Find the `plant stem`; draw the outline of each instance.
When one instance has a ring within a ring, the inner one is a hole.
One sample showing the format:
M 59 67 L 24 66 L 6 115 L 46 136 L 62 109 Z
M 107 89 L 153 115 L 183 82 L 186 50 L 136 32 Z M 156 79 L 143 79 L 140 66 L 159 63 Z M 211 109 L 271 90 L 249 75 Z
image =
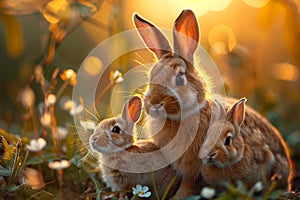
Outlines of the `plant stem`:
M 62 169 L 58 169 L 57 171 L 58 175 L 58 179 L 59 187 L 60 191 L 62 191 L 62 187 L 63 175 L 63 170 Z
M 115 84 L 114 80 L 113 82 L 112 80 L 102 91 L 97 97 L 94 103 L 94 108 L 96 106 L 103 97 Z
M 32 106 L 34 105 L 30 106 L 29 110 L 32 120 L 33 127 L 34 137 L 36 139 L 38 139 L 38 128 L 36 123 L 36 119 L 34 111 L 34 106 Z
M 62 94 L 64 90 L 65 90 L 69 83 L 68 81 L 65 81 L 58 91 L 56 95 L 56 99 L 58 100 Z

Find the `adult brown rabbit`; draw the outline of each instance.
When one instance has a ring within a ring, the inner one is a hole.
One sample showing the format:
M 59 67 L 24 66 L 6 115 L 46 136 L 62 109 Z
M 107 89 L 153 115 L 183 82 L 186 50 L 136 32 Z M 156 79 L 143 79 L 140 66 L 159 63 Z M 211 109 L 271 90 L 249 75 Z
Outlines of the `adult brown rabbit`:
M 206 184 L 200 172 L 202 162 L 198 155 L 209 126 L 212 112 L 216 107 L 212 100 L 205 80 L 194 66 L 194 61 L 193 57 L 199 41 L 199 29 L 196 17 L 191 10 L 183 10 L 175 22 L 173 31 L 174 43 L 174 52 L 169 42 L 160 29 L 148 21 L 142 18 L 138 14 L 134 14 L 133 19 L 135 25 L 141 37 L 146 45 L 157 57 L 158 61 L 152 68 L 150 72 L 148 91 L 145 93 L 144 100 L 145 108 L 150 117 L 150 127 L 152 135 L 153 141 L 162 151 L 166 158 L 170 162 L 175 161 L 172 165 L 183 177 L 180 187 L 176 194 L 176 199 L 183 199 L 187 196 L 199 193 L 201 187 Z M 260 115 L 253 111 L 246 115 L 244 122 L 243 131 L 252 132 L 258 129 L 267 134 L 265 135 L 277 135 L 278 131 Z M 274 143 L 274 151 L 289 160 L 289 156 L 287 151 L 278 151 L 278 143 Z M 270 138 L 270 143 L 272 143 L 273 137 Z
M 140 116 L 142 106 L 141 99 L 135 96 L 128 100 L 124 106 L 121 116 L 102 120 L 97 127 L 94 132 L 90 137 L 89 142 L 90 147 L 97 154 L 103 181 L 114 191 L 123 191 L 130 190 L 138 184 L 149 186 L 152 194 L 149 199 L 156 199 L 153 186 L 152 173 L 154 174 L 156 186 L 158 190 L 158 194 L 162 197 L 167 187 L 176 175 L 175 171 L 169 166 L 163 168 L 155 171 L 148 171 L 158 163 L 166 163 L 165 159 L 154 144 L 146 140 L 135 140 L 133 136 L 133 128 Z M 170 190 L 167 197 L 170 197 L 174 195 L 180 183 L 180 178 L 177 177 Z M 119 197 L 123 199 L 126 193 L 121 193 Z
M 246 109 L 245 104 L 246 99 L 242 98 L 236 102 L 226 112 L 222 105 L 217 101 L 218 109 L 217 114 L 215 114 L 207 133 L 207 135 L 199 155 L 202 160 L 201 172 L 205 180 L 212 186 L 219 190 L 222 190 L 224 181 L 235 185 L 239 179 L 249 190 L 258 182 L 263 180 L 263 173 L 268 180 L 276 174 L 281 175 L 281 179 L 277 183 L 278 188 L 286 189 L 288 183 L 290 163 L 286 149 L 286 145 L 279 134 L 271 134 L 267 131 L 263 131 L 263 122 L 260 127 L 251 131 L 247 131 L 247 124 L 244 124 L 245 114 Z M 246 116 L 252 112 L 249 107 Z M 269 187 L 269 182 L 267 182 L 265 186 Z

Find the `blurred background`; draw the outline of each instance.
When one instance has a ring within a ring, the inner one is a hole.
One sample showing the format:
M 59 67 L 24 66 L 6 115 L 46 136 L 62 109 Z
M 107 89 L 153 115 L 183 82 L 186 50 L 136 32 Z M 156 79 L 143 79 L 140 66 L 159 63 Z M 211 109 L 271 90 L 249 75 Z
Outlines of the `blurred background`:
M 21 134 L 24 130 L 24 109 L 18 100 L 20 92 L 25 85 L 30 84 L 36 94 L 35 106 L 44 98 L 30 78 L 38 63 L 44 67 L 45 79 L 50 80 L 55 68 L 62 70 L 72 67 L 76 72 L 85 58 L 96 45 L 113 35 L 126 30 L 133 29 L 132 15 L 135 11 L 145 18 L 150 20 L 159 27 L 172 29 L 174 21 L 183 9 L 190 8 L 196 13 L 201 29 L 201 45 L 205 48 L 216 64 L 224 79 L 227 96 L 237 97 L 247 97 L 247 103 L 268 118 L 280 131 L 290 147 L 293 159 L 299 172 L 300 168 L 300 45 L 300 0 L 151 0 L 80 0 L 76 1 L 56 0 L 51 1 L 17 0 L 1 0 L 0 5 L 0 64 L 1 68 L 0 77 L 0 127 L 14 134 Z M 124 73 L 135 65 L 132 56 L 122 57 L 112 64 L 112 70 L 119 70 Z M 59 124 L 72 123 L 72 117 L 58 111 L 57 120 Z M 152 53 L 146 51 L 140 52 L 140 56 L 152 59 Z M 126 45 L 126 41 L 121 41 L 111 48 L 118 52 L 118 46 Z M 102 106 L 98 113 L 105 117 L 109 112 Z M 68 87 L 64 92 L 65 96 L 71 95 L 72 87 Z M 107 86 L 99 85 L 98 94 Z M 55 32 L 56 40 L 54 46 L 51 42 Z

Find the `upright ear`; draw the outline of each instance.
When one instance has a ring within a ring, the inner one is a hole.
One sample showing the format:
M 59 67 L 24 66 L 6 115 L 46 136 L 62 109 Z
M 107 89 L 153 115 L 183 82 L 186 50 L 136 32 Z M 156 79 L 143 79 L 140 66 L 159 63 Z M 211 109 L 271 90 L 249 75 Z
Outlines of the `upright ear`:
M 212 116 L 211 123 L 216 122 L 214 121 L 225 120 L 226 114 L 226 112 L 222 104 L 216 99 L 214 99 L 214 102 L 216 106 L 216 111 L 213 111 Z
M 193 61 L 193 55 L 198 45 L 199 39 L 199 28 L 197 20 L 195 15 L 192 10 L 186 9 L 188 10 L 183 10 L 179 16 L 176 20 L 174 24 L 173 34 L 174 38 L 174 47 L 175 53 L 177 53 L 192 63 Z
M 163 55 L 168 52 L 172 52 L 172 49 L 169 43 L 169 42 L 162 32 L 154 25 L 141 17 L 136 13 L 133 16 L 133 21 L 141 37 L 148 48 L 155 54 L 158 59 Z
M 127 101 L 123 108 L 122 114 L 122 118 L 126 120 L 127 124 L 131 126 L 129 127 L 132 128 L 134 124 L 135 123 L 137 122 L 140 116 L 142 107 L 142 103 L 140 98 L 136 96 L 133 97 Z
M 236 127 L 240 127 L 242 124 L 244 120 L 245 116 L 245 106 L 246 98 L 243 98 L 239 100 L 229 109 L 226 116 L 229 121 Z

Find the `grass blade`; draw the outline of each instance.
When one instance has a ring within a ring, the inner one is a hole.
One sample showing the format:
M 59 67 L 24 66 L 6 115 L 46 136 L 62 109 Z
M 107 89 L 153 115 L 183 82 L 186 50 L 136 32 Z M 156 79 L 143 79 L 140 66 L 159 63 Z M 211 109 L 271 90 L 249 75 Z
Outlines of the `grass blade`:
M 165 190 L 161 200 L 166 200 L 164 199 L 168 196 L 167 195 L 169 192 L 172 186 L 177 178 L 177 175 L 175 175 L 170 182 L 167 187 L 166 190 Z
M 90 177 L 94 183 L 96 188 L 96 200 L 100 200 L 101 199 L 100 195 L 102 190 L 102 187 L 98 180 L 93 176 L 90 175 Z
M 152 182 L 155 195 L 156 195 L 156 199 L 159 200 L 160 200 L 160 199 L 156 185 L 155 180 L 154 172 L 152 170 Z

